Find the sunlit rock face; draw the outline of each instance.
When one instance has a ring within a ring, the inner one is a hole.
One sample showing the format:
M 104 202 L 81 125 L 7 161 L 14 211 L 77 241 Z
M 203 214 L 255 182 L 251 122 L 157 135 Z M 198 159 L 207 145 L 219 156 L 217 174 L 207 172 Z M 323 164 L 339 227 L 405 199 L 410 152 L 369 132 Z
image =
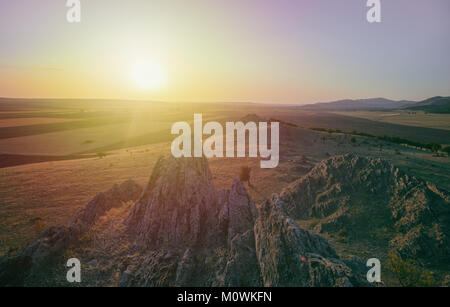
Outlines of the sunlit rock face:
M 91 281 L 95 283 L 101 274 L 103 285 L 127 286 L 356 286 L 366 285 L 363 272 L 349 262 L 341 261 L 332 245 L 322 237 L 304 230 L 288 215 L 285 202 L 277 195 L 257 206 L 252 200 L 243 182 L 234 180 L 229 190 L 216 191 L 206 158 L 178 158 L 168 157 L 159 159 L 155 165 L 146 187 L 142 189 L 130 180 L 94 197 L 69 225 L 48 228 L 38 239 L 16 256 L 3 258 L 0 262 L 0 285 L 34 285 L 40 283 L 36 276 L 44 276 L 49 284 L 58 284 L 60 272 L 51 271 L 69 250 L 72 256 L 75 248 L 80 258 L 91 254 L 83 264 L 90 267 Z M 22 274 L 11 278 L 20 265 Z M 102 239 L 102 250 L 97 250 L 98 238 Z M 42 254 L 45 250 L 51 251 L 51 257 Z M 44 259 L 49 266 L 40 265 Z
M 130 233 L 137 243 L 137 250 L 154 250 L 142 260 L 132 259 L 131 263 L 123 273 L 121 285 L 171 285 L 182 286 L 195 285 L 199 286 L 224 285 L 231 286 L 262 285 L 261 278 L 256 256 L 253 227 L 257 215 L 255 206 L 242 182 L 238 180 L 233 181 L 231 189 L 216 191 L 206 158 L 169 158 L 160 159 L 155 165 L 147 186 L 125 221 Z M 164 274 L 164 280 L 160 279 Z
M 285 212 L 281 199 L 276 195 L 257 209 L 242 182 L 236 179 L 229 190 L 216 191 L 212 182 L 207 160 L 202 158 L 190 158 L 186 159 L 162 158 L 156 164 L 149 182 L 140 199 L 132 210 L 126 222 L 130 230 L 136 237 L 140 247 L 153 249 L 152 253 L 143 261 L 144 265 L 137 263 L 124 273 L 124 285 L 134 285 L 138 284 L 155 285 L 161 284 L 164 275 L 163 285 L 187 286 L 192 285 L 203 286 L 207 285 L 226 286 L 337 286 L 348 286 L 365 284 L 353 275 L 350 268 L 340 260 L 331 244 L 321 237 L 310 233 L 300 228 Z
M 154 167 L 148 183 L 141 197 L 135 205 L 126 221 L 130 231 L 136 234 L 139 242 L 148 246 L 189 246 L 204 245 L 220 239 L 217 229 L 217 217 L 219 210 L 217 195 L 206 158 L 177 158 L 169 157 L 159 159 Z
M 361 276 L 360 272 L 353 272 L 344 262 L 340 260 L 333 246 L 321 236 L 309 232 L 299 227 L 295 221 L 286 215 L 283 202 L 279 196 L 275 194 L 270 201 L 263 204 L 258 211 L 259 215 L 254 228 L 255 232 L 257 257 L 260 265 L 264 286 L 302 286 L 306 287 L 317 286 L 363 286 L 367 284 Z

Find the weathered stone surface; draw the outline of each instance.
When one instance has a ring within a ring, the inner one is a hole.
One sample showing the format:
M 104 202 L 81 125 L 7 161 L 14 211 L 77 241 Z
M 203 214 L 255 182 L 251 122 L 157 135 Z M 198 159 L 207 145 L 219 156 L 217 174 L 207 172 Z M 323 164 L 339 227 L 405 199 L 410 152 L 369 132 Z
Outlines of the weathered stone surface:
M 142 194 L 142 188 L 132 180 L 128 180 L 119 185 L 115 185 L 108 191 L 97 194 L 77 216 L 73 221 L 71 225 L 74 228 L 77 224 L 81 227 L 88 227 L 93 225 L 97 220 L 100 217 L 112 208 L 121 206 L 125 203 L 130 201 L 133 202 Z
M 118 257 L 107 257 L 96 253 L 97 265 L 90 265 L 88 270 L 102 270 L 100 263 L 108 263 L 108 267 L 115 270 L 109 276 L 115 276 L 110 284 L 122 286 L 318 286 L 359 286 L 365 284 L 351 268 L 354 263 L 341 261 L 330 243 L 320 236 L 302 229 L 288 215 L 283 200 L 277 196 L 257 208 L 249 196 L 244 184 L 236 179 L 229 190 L 216 191 L 206 158 L 180 158 L 160 158 L 154 168 L 146 188 L 142 191 L 137 185 L 129 181 L 95 197 L 68 226 L 49 228 L 32 244 L 15 257 L 0 261 L 0 284 L 22 284 L 29 274 L 37 271 L 45 276 L 46 272 L 40 264 L 61 255 L 65 249 L 80 238 L 83 233 L 101 231 L 97 225 L 99 218 L 114 207 L 118 207 L 125 202 L 137 200 L 131 208 L 123 207 L 123 215 L 119 215 L 120 227 L 114 228 L 119 239 L 104 243 L 110 245 L 108 250 L 117 249 L 122 250 Z M 22 274 L 13 282 L 11 275 L 20 265 Z
M 384 218 L 382 222 L 388 225 L 392 219 L 392 227 L 396 229 L 396 235 L 391 241 L 391 247 L 403 257 L 415 259 L 421 258 L 430 262 L 441 263 L 450 261 L 450 198 L 448 192 L 439 189 L 434 185 L 418 178 L 409 176 L 385 160 L 361 157 L 356 155 L 348 154 L 341 156 L 337 156 L 323 161 L 314 167 L 309 173 L 288 186 L 281 193 L 281 197 L 286 204 L 286 209 L 289 215 L 298 219 L 318 218 L 323 220 L 316 226 L 317 230 L 328 232 L 337 231 L 347 225 L 357 222 L 349 213 L 355 204 L 366 204 L 363 210 L 369 210 L 371 206 L 377 206 L 377 213 L 386 212 L 391 216 Z
M 247 191 L 243 183 L 239 180 L 235 179 L 230 190 L 227 194 L 228 198 L 222 199 L 222 210 L 227 211 L 229 214 L 225 214 L 228 226 L 227 237 L 229 245 L 236 235 L 242 234 L 250 229 L 252 229 L 256 218 L 256 208 Z
M 255 224 L 256 251 L 261 270 L 264 286 L 355 286 L 364 285 L 362 278 L 354 276 L 349 268 L 340 260 L 333 246 L 323 238 L 302 229 L 290 218 L 285 214 L 284 203 L 278 195 L 274 195 L 271 200 L 263 204 L 259 210 L 258 218 Z
M 135 205 L 126 221 L 130 231 L 136 235 L 140 243 L 149 246 L 164 246 L 187 247 L 212 244 L 218 240 L 217 223 L 217 216 L 219 209 L 216 192 L 206 158 L 175 158 L 171 156 L 167 158 L 160 158 L 154 167 L 149 181 L 140 199 Z
M 129 230 L 136 239 L 139 248 L 157 250 L 161 253 L 173 253 L 177 259 L 175 272 L 169 279 L 166 275 L 166 285 L 185 286 L 240 286 L 261 284 L 260 272 L 256 258 L 253 228 L 256 215 L 256 208 L 242 182 L 236 179 L 229 190 L 215 191 L 207 161 L 203 158 L 193 159 L 177 159 L 171 158 L 161 159 L 156 164 L 147 187 L 139 200 L 135 205 L 126 221 Z M 150 266 L 136 264 L 123 271 L 122 285 L 143 284 L 158 284 L 160 270 L 167 269 L 167 262 L 152 261 Z M 134 275 L 134 280 L 130 279 L 130 275 Z
M 226 286 L 244 287 L 249 285 L 256 286 L 262 286 L 262 279 L 259 264 L 257 260 L 255 246 L 255 238 L 253 230 L 252 228 L 244 233 L 240 233 L 234 236 L 231 242 L 230 257 L 226 265 L 224 276 L 220 284 Z

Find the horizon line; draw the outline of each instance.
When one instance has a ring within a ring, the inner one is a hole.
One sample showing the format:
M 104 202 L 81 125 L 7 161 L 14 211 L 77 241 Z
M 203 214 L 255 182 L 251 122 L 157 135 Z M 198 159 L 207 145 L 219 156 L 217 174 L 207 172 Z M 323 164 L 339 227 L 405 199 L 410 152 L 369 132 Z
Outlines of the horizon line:
M 194 101 L 185 101 L 163 100 L 140 99 L 132 98 L 115 98 L 95 97 L 97 98 L 89 97 L 73 97 L 69 98 L 65 97 L 32 97 L 34 98 L 26 97 L 8 97 L 0 96 L 0 100 L 69 100 L 76 101 L 83 100 L 112 101 L 127 101 L 136 102 L 159 103 L 171 103 L 175 104 L 184 103 L 192 103 L 209 104 L 213 103 L 234 104 L 246 104 L 267 105 L 290 106 L 305 106 L 309 105 L 330 103 L 348 100 L 356 101 L 360 100 L 379 99 L 384 99 L 397 102 L 404 101 L 420 102 L 426 100 L 430 98 L 439 97 L 450 97 L 450 94 L 446 95 L 442 95 L 426 96 L 425 98 L 412 100 L 406 99 L 392 99 L 381 96 L 376 97 L 358 98 L 339 98 L 334 100 L 324 101 L 319 101 L 304 103 L 269 102 L 240 101 L 225 101 L 227 100 L 219 101 L 206 101 L 202 100 Z

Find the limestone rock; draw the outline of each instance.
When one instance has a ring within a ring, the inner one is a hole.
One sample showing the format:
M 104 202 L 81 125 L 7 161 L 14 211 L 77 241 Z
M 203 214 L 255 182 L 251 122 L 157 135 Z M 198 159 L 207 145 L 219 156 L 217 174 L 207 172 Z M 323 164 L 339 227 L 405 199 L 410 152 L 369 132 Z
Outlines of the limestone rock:
M 296 222 L 287 216 L 284 207 L 284 203 L 278 195 L 274 195 L 271 200 L 263 204 L 259 210 L 258 218 L 255 224 L 256 251 L 262 274 L 264 286 L 355 286 L 364 285 L 363 279 L 352 274 L 351 269 L 340 260 L 333 246 L 322 237 L 311 233 L 299 227 Z
M 106 272 L 101 266 L 107 262 L 112 278 L 107 285 L 132 286 L 354 286 L 366 285 L 352 263 L 341 261 L 332 245 L 322 237 L 302 229 L 288 214 L 290 207 L 278 195 L 258 207 L 254 204 L 242 182 L 236 179 L 229 190 L 216 191 L 206 158 L 179 158 L 168 157 L 159 159 L 155 165 L 148 183 L 144 190 L 130 180 L 96 196 L 69 225 L 47 228 L 39 238 L 15 257 L 0 260 L 0 285 L 25 284 L 30 275 L 49 276 L 49 272 L 42 264 L 60 257 L 68 247 L 81 240 L 82 234 L 105 230 L 97 225 L 99 218 L 111 209 L 129 201 L 136 201 L 131 208 L 125 207 L 118 220 L 121 226 L 110 230 L 119 240 L 106 241 L 108 251 L 121 249 L 115 258 L 100 253 L 86 257 L 88 262 L 95 258 L 101 265 L 89 265 L 89 273 L 98 271 L 99 276 Z M 323 215 L 333 211 L 331 204 L 329 209 L 321 211 Z M 91 249 L 90 245 L 81 247 L 77 248 Z M 13 276 L 18 270 L 23 274 Z
M 354 223 L 367 223 L 367 219 L 371 219 L 371 223 L 374 228 L 391 227 L 395 229 L 396 236 L 391 239 L 391 248 L 406 258 L 416 259 L 420 258 L 428 262 L 443 263 L 450 261 L 450 197 L 448 193 L 432 184 L 415 177 L 410 176 L 388 162 L 383 160 L 363 157 L 348 154 L 330 158 L 319 163 L 307 174 L 285 188 L 281 193 L 281 197 L 286 204 L 287 213 L 297 219 L 317 218 L 322 220 L 315 229 L 326 232 L 334 232 Z M 372 217 L 368 213 L 364 216 L 350 213 L 356 210 L 363 212 L 373 212 Z
M 219 240 L 217 228 L 217 216 L 219 209 L 217 195 L 206 158 L 175 158 L 171 156 L 167 158 L 160 158 L 154 167 L 149 181 L 141 197 L 135 205 L 126 221 L 130 231 L 135 234 L 141 244 L 147 246 L 160 246 L 191 247 L 197 245 L 204 245 L 213 244 Z

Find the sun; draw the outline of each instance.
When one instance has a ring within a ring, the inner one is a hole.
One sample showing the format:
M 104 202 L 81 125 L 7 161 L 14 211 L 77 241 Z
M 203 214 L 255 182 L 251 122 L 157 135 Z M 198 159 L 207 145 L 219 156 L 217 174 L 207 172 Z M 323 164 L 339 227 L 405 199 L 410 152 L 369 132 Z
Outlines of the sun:
M 142 60 L 135 63 L 133 70 L 133 74 L 132 75 L 135 86 L 143 90 L 152 90 L 150 91 L 161 89 L 164 85 L 166 81 L 166 77 L 162 68 L 159 64 L 149 61 L 142 61 Z

